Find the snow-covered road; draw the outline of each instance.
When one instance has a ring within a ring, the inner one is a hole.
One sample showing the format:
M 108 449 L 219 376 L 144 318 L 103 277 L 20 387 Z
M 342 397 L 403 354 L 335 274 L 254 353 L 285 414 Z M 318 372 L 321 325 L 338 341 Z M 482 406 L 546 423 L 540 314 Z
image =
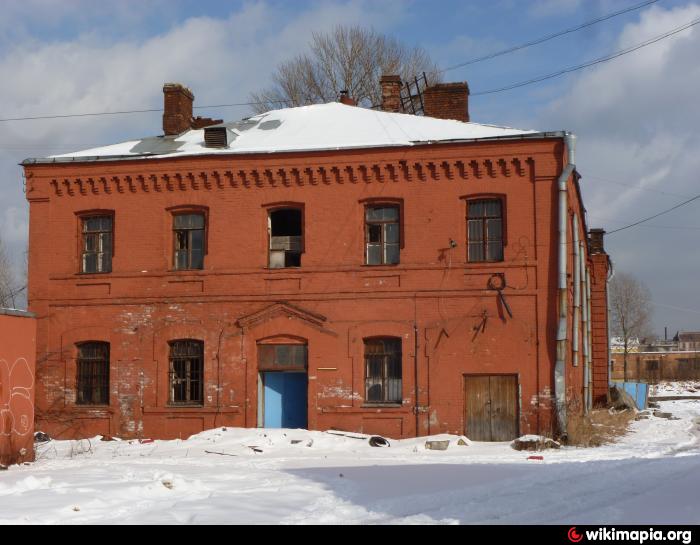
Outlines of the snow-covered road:
M 592 449 L 569 448 L 541 453 L 545 460 L 528 460 L 529 453 L 513 451 L 508 444 L 471 443 L 462 447 L 454 436 L 437 437 L 452 440 L 447 452 L 424 449 L 425 438 L 391 442 L 391 448 L 372 448 L 363 440 L 324 433 L 288 430 L 215 429 L 184 441 L 157 441 L 153 443 L 84 441 L 53 441 L 39 447 L 37 463 L 0 472 L 0 523 L 396 523 L 460 523 L 675 524 L 700 523 L 700 400 L 662 402 L 661 410 L 672 413 L 678 420 L 655 418 L 633 422 L 630 433 L 614 444 Z

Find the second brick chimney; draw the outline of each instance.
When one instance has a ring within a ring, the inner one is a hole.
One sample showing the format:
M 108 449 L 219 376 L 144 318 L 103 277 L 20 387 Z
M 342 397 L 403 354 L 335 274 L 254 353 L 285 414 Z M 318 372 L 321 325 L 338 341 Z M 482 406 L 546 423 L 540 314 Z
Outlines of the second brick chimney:
M 403 85 L 400 75 L 383 75 L 380 80 L 382 99 L 381 110 L 387 112 L 399 113 L 402 110 L 401 105 L 401 89 Z
M 424 91 L 424 114 L 430 117 L 455 120 L 466 122 L 470 121 L 468 106 L 469 88 L 467 82 L 461 82 L 457 83 L 444 83 L 431 86 Z
M 190 129 L 193 118 L 193 108 L 194 94 L 186 87 L 177 83 L 166 83 L 163 88 L 164 98 L 163 131 L 165 135 L 177 135 Z

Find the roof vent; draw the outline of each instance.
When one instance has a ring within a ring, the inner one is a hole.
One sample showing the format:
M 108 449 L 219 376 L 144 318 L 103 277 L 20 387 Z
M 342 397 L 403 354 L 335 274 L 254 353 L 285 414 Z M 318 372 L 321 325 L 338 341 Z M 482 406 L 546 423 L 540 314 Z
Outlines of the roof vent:
M 228 136 L 226 127 L 206 127 L 204 130 L 205 147 L 212 148 L 223 148 L 228 147 Z

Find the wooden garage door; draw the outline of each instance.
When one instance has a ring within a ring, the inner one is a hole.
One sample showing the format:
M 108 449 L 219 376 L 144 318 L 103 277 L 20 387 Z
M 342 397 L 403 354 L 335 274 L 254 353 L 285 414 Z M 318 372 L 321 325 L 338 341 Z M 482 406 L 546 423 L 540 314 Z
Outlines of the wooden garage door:
M 465 435 L 470 439 L 476 441 L 509 441 L 518 437 L 517 384 L 517 377 L 508 375 L 485 375 L 481 376 L 465 376 Z

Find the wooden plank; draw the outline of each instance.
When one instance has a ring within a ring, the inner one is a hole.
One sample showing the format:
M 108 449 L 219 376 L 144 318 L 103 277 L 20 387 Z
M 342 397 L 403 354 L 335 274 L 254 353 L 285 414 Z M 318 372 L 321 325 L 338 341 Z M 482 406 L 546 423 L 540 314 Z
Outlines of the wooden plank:
M 474 441 L 491 441 L 490 409 L 489 380 L 489 376 L 466 376 L 464 389 L 465 409 L 465 435 L 470 439 Z
M 490 405 L 491 441 L 509 441 L 518 437 L 517 402 L 517 376 L 499 376 L 495 375 L 490 377 Z

